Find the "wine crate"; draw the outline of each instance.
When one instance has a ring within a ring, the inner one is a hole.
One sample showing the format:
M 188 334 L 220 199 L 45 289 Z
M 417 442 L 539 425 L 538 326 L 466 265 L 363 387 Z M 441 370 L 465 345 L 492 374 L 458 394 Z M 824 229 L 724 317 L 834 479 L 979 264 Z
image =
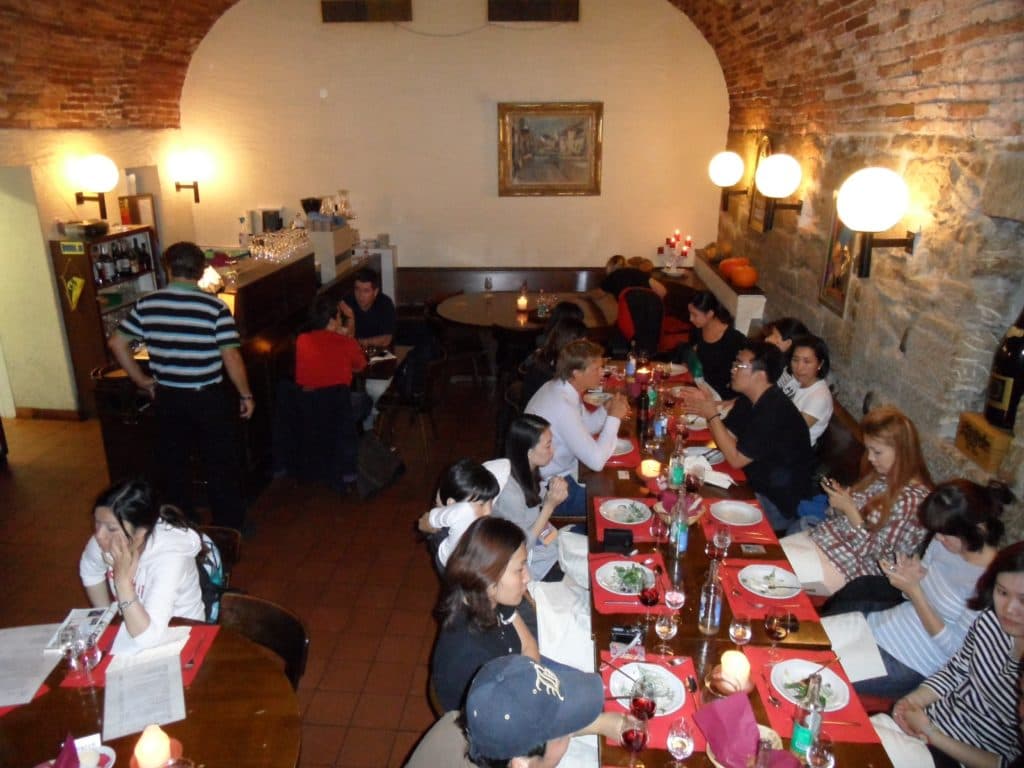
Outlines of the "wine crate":
M 1009 448 L 1012 438 L 1011 434 L 990 424 L 981 413 L 966 412 L 961 414 L 958 426 L 955 443 L 960 450 L 986 471 L 993 473 L 997 471 Z

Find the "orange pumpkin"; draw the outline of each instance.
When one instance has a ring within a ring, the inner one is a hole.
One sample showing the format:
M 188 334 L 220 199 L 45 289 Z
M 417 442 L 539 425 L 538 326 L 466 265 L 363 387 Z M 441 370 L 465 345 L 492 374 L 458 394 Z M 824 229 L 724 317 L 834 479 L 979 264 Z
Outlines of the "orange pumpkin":
M 745 266 L 750 264 L 748 257 L 731 257 L 721 261 L 719 265 L 719 271 L 726 280 L 731 280 L 731 275 L 734 269 L 740 266 Z
M 736 288 L 750 288 L 756 285 L 758 277 L 758 270 L 750 264 L 737 266 L 731 271 L 731 281 Z

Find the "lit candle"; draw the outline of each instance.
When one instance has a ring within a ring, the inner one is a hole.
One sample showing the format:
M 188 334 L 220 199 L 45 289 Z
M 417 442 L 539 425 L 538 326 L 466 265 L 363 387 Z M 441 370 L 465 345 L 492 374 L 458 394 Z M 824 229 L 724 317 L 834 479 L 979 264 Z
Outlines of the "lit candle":
M 643 384 L 647 383 L 650 379 L 651 371 L 648 367 L 642 367 L 637 369 L 635 375 L 635 379 L 638 383 Z
M 646 459 L 641 462 L 640 469 L 641 475 L 646 478 L 655 478 L 659 476 L 661 471 L 661 465 L 659 461 L 652 459 Z
M 528 308 L 528 299 L 526 295 L 520 295 L 517 299 L 516 305 L 518 311 L 523 311 L 525 312 Z
M 145 728 L 134 750 L 134 755 L 139 768 L 157 768 L 166 764 L 171 758 L 170 740 L 166 733 L 157 725 L 153 724 Z
M 742 652 L 730 650 L 722 653 L 721 663 L 722 678 L 736 686 L 736 690 L 747 690 L 750 676 L 750 663 Z
M 685 245 L 688 247 L 692 247 L 693 242 L 692 237 L 691 235 L 687 235 L 685 241 Z

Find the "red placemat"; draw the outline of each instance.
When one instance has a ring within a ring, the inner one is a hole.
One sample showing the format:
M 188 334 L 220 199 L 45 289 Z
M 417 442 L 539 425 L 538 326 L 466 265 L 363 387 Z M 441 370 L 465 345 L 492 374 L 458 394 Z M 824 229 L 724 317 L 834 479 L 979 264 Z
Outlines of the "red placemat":
M 797 707 L 775 691 L 775 695 L 782 705 L 776 708 L 768 700 L 767 695 L 772 686 L 770 682 L 771 666 L 775 663 L 791 659 L 802 659 L 820 664 L 830 661 L 834 656 L 833 651 L 777 648 L 778 658 L 773 661 L 767 648 L 748 646 L 743 649 L 753 669 L 761 672 L 752 672 L 755 684 L 769 718 L 770 726 L 786 739 L 792 735 L 792 723 Z M 859 743 L 876 743 L 880 741 L 857 694 L 839 662 L 829 666 L 850 688 L 850 702 L 840 710 L 824 713 L 822 731 L 835 741 Z
M 204 660 L 220 627 L 216 625 L 201 624 L 190 627 L 189 637 L 180 653 L 183 685 L 187 687 L 192 683 Z M 104 653 L 103 660 L 90 672 L 69 672 L 61 683 L 61 687 L 104 687 L 106 671 L 113 657 L 109 652 L 118 627 L 109 626 L 101 638 L 99 644 Z
M 32 698 L 34 700 L 47 693 L 51 689 L 43 682 Z M 0 707 L 0 717 L 2 717 L 11 711 L 23 705 L 19 704 L 17 705 L 13 705 Z
M 655 717 L 648 721 L 649 738 L 647 748 L 667 749 L 667 734 L 672 724 L 681 717 L 685 717 L 694 737 L 695 751 L 705 751 L 706 742 L 702 733 L 693 718 L 699 704 L 699 692 L 695 695 L 687 690 L 686 681 L 688 677 L 695 677 L 695 669 L 692 660 L 688 657 L 680 664 L 676 666 L 666 665 L 667 660 L 679 657 L 667 657 L 655 654 L 647 654 L 645 662 L 662 667 L 681 681 L 685 695 L 683 707 L 669 714 Z M 629 699 L 614 699 L 606 701 L 605 711 L 612 712 L 628 711 L 630 704 Z M 610 679 L 615 670 L 606 665 L 602 665 L 602 677 L 606 691 L 610 694 Z M 601 662 L 610 662 L 611 658 L 609 651 L 601 651 Z M 613 663 L 620 667 L 631 661 L 620 659 Z M 610 743 L 619 743 L 610 739 Z
M 660 567 L 661 571 L 657 579 L 659 589 L 663 600 L 664 593 L 670 584 L 664 568 L 664 561 L 661 552 L 655 553 L 641 553 L 633 556 L 609 554 L 590 554 L 589 559 L 589 566 L 592 598 L 595 610 L 603 614 L 644 614 L 649 610 L 652 615 L 673 613 L 662 601 L 656 606 L 648 608 L 641 603 L 638 596 L 622 595 L 609 591 L 597 583 L 595 574 L 600 567 L 610 562 L 627 561 L 642 564 L 644 560 L 652 559 L 653 563 L 647 566 L 656 570 Z
M 593 502 L 595 515 L 597 540 L 603 541 L 606 529 L 627 530 L 633 532 L 633 542 L 638 543 L 652 543 L 654 539 L 650 532 L 650 519 L 639 524 L 633 524 L 617 523 L 607 519 L 600 514 L 600 508 L 603 503 L 612 499 L 623 498 L 627 497 L 596 497 Z M 657 500 L 652 498 L 646 499 L 642 498 L 628 497 L 628 500 L 651 507 Z
M 726 461 L 724 461 L 712 466 L 713 470 L 729 475 L 736 483 L 742 483 L 746 482 L 746 476 L 742 469 L 733 467 Z
M 630 453 L 618 456 L 613 456 L 609 458 L 605 465 L 607 467 L 613 467 L 633 468 L 640 464 L 641 459 L 637 441 L 634 437 L 629 438 L 632 445 L 632 450 Z
M 733 543 L 752 543 L 770 545 L 778 545 L 778 539 L 765 516 L 755 525 L 729 525 Z M 705 499 L 706 514 L 702 516 L 701 522 L 706 538 L 710 539 L 716 526 L 727 525 L 711 515 L 711 508 L 714 504 L 728 500 L 716 499 Z M 763 511 L 760 504 L 754 499 L 743 499 L 743 503 L 754 506 Z
M 738 575 L 741 570 L 751 565 L 767 565 L 792 573 L 787 561 L 753 560 L 744 560 L 740 562 L 726 562 L 720 570 L 723 588 L 733 614 L 763 619 L 769 607 L 784 608 L 801 621 L 819 621 L 819 616 L 805 591 L 791 598 L 783 599 L 764 598 L 749 591 L 739 583 Z

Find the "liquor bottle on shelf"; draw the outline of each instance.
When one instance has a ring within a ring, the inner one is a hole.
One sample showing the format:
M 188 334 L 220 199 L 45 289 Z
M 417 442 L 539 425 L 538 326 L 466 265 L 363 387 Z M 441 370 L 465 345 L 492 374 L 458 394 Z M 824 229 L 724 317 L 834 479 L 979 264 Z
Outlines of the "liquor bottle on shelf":
M 133 238 L 129 250 L 129 259 L 130 273 L 137 276 L 140 272 L 140 265 L 141 251 L 140 251 L 137 239 Z
M 104 272 L 101 262 L 102 251 L 99 245 L 93 245 L 90 252 L 90 256 L 93 272 L 94 282 L 96 286 L 101 287 L 105 284 Z
M 103 276 L 103 285 L 111 284 L 116 278 L 116 267 L 114 259 L 110 251 L 110 243 L 104 243 L 100 245 L 101 252 L 100 263 Z
M 116 270 L 117 278 L 122 279 L 131 275 L 130 261 L 128 257 L 126 244 L 122 243 L 114 242 Z
M 148 271 L 155 268 L 155 266 L 150 255 L 147 240 L 143 238 L 140 248 L 140 271 Z
M 817 738 L 821 728 L 823 715 L 823 707 L 820 699 L 821 675 L 816 673 L 808 676 L 806 693 L 802 705 L 797 711 L 794 720 L 790 746 L 790 751 L 806 765 L 807 759 L 807 751 Z
M 1014 325 L 1008 330 L 994 356 L 990 378 L 985 413 L 986 418 L 992 425 L 1009 431 L 1013 430 L 1017 410 L 1024 387 L 1024 310 L 1022 310 Z

